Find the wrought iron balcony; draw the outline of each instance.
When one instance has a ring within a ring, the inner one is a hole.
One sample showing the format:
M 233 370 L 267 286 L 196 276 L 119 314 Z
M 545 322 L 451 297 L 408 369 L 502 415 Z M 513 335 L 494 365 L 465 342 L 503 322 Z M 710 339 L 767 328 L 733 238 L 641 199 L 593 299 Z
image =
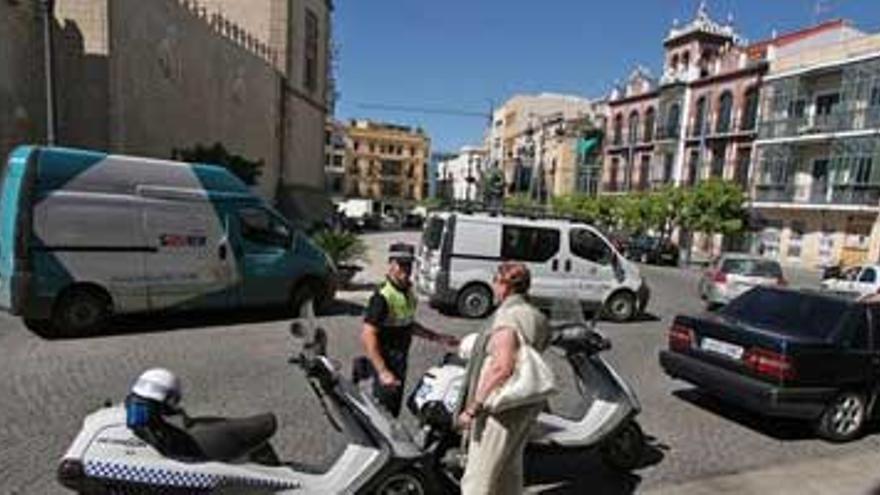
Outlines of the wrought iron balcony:
M 755 185 L 755 202 L 770 202 L 823 205 L 851 205 L 880 206 L 880 184 L 832 184 L 829 192 L 829 186 L 824 183 L 797 185 L 786 183 L 765 183 Z
M 782 183 L 765 183 L 755 185 L 755 200 L 758 202 L 793 202 L 795 195 L 795 189 L 792 184 Z
M 880 205 L 880 184 L 840 184 L 832 186 L 832 203 L 839 204 L 876 206 Z
M 768 139 L 805 136 L 817 134 L 865 130 L 880 129 L 880 107 L 874 106 L 865 109 L 850 111 L 835 111 L 831 113 L 818 115 L 784 118 L 774 120 L 770 119 L 761 122 L 759 131 L 761 139 Z

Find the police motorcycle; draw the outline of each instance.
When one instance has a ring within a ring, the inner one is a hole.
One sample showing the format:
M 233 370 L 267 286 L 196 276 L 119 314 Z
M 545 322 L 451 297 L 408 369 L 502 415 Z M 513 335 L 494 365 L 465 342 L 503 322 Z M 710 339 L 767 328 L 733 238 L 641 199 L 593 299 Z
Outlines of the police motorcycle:
M 245 418 L 189 418 L 179 404 L 180 388 L 176 377 L 165 369 L 148 370 L 137 380 L 124 404 L 108 405 L 85 418 L 82 429 L 60 461 L 57 476 L 62 485 L 80 494 L 123 494 L 136 493 L 187 494 L 349 494 L 370 493 L 379 495 L 441 493 L 443 480 L 436 480 L 432 452 L 420 449 L 407 432 L 375 403 L 371 396 L 340 375 L 338 367 L 327 355 L 327 335 L 317 324 L 310 300 L 303 308 L 302 317 L 291 325 L 291 334 L 304 345 L 288 360 L 305 374 L 330 423 L 349 440 L 346 448 L 330 467 L 323 470 L 293 462 L 280 462 L 268 443 L 276 428 L 275 415 L 266 414 Z
M 640 466 L 645 450 L 645 437 L 636 419 L 642 407 L 630 385 L 601 355 L 611 348 L 611 342 L 597 330 L 597 320 L 602 311 L 596 311 L 591 321 L 586 321 L 581 303 L 574 297 L 553 300 L 548 309 L 552 330 L 550 346 L 544 355 L 555 353 L 564 357 L 572 372 L 581 405 L 577 417 L 567 417 L 548 409 L 540 413 L 532 430 L 527 450 L 550 449 L 556 451 L 597 449 L 606 465 L 615 470 L 628 472 Z M 422 428 L 422 448 L 435 452 L 442 465 L 438 472 L 449 474 L 461 463 L 460 440 L 452 426 L 464 386 L 466 364 L 477 334 L 471 334 L 462 339 L 457 355 L 447 354 L 439 365 L 431 368 L 422 376 L 407 401 L 407 408 L 418 420 Z

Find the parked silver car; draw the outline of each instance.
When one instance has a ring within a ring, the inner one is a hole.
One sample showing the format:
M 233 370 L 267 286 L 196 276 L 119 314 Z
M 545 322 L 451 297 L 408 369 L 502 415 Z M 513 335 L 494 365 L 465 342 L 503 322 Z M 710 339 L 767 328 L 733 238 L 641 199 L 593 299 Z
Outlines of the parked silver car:
M 751 255 L 738 253 L 724 253 L 712 262 L 703 275 L 699 283 L 699 289 L 700 297 L 705 300 L 710 308 L 726 304 L 755 286 L 775 285 L 782 286 L 787 285 L 781 266 L 777 261 Z

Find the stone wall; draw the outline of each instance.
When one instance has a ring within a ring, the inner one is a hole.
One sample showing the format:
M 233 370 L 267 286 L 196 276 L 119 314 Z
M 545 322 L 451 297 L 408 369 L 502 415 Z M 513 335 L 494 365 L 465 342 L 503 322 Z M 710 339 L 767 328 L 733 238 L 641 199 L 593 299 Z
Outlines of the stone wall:
M 42 18 L 35 1 L 15 2 L 0 2 L 0 162 L 5 162 L 7 155 L 15 145 L 23 143 L 39 143 L 45 139 L 45 106 L 43 66 Z
M 265 60 L 255 54 L 246 34 L 237 31 L 226 34 L 204 9 L 187 7 L 189 3 L 172 0 L 112 0 L 110 9 L 110 35 L 113 45 L 110 61 L 110 91 L 112 102 L 110 122 L 112 148 L 119 152 L 169 158 L 173 148 L 190 147 L 196 144 L 223 143 L 230 152 L 265 162 L 258 190 L 269 199 L 274 195 L 280 162 L 280 76 Z

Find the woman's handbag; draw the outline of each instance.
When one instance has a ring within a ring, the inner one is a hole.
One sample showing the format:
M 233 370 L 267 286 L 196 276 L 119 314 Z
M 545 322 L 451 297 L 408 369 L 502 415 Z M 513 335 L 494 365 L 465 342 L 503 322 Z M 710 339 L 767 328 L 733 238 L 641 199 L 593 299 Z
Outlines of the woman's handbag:
M 485 407 L 491 412 L 495 413 L 521 406 L 540 402 L 547 399 L 557 391 L 553 372 L 545 362 L 540 353 L 531 346 L 522 336 L 519 331 L 515 331 L 519 344 L 514 370 L 511 376 L 502 385 L 491 392 L 485 403 Z

